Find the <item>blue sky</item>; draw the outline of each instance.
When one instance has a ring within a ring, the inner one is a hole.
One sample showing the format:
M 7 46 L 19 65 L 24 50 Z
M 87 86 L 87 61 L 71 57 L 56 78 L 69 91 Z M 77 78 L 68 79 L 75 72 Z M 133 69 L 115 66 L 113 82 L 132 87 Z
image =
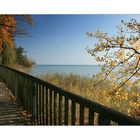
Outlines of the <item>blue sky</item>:
M 27 31 L 31 33 L 32 37 L 23 37 L 21 38 L 17 37 L 16 40 L 16 45 L 18 46 L 22 46 L 27 51 L 27 55 L 31 58 L 36 61 L 37 64 L 75 64 L 73 65 L 80 64 L 87 64 L 92 65 L 97 64 L 97 63 L 94 58 L 90 56 L 87 52 L 85 48 L 88 46 L 91 47 L 93 46 L 95 42 L 86 36 L 86 32 L 94 32 L 99 29 L 103 32 L 106 32 L 110 34 L 116 34 L 117 32 L 116 25 L 119 25 L 121 22 L 121 20 L 129 21 L 132 18 L 136 18 L 139 22 L 140 16 L 140 15 L 97 15 L 91 14 L 93 15 L 33 15 L 34 25 L 26 28 L 29 30 Z

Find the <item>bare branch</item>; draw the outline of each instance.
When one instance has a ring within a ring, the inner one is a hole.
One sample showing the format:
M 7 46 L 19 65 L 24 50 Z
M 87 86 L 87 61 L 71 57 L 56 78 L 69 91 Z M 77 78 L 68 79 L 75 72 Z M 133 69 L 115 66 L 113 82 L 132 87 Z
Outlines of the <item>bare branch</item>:
M 119 86 L 114 90 L 109 94 L 114 94 L 116 92 L 129 81 L 140 69 L 139 67 L 128 79 Z
M 135 55 L 135 54 L 134 52 L 131 56 L 122 62 L 119 63 L 109 71 L 106 75 L 104 79 L 99 82 L 94 84 L 93 86 L 96 86 L 100 84 L 105 81 L 111 72 L 117 67 L 121 64 L 127 61 Z
M 9 27 L 9 28 L 13 28 L 14 26 L 4 24 L 0 23 L 0 26 Z

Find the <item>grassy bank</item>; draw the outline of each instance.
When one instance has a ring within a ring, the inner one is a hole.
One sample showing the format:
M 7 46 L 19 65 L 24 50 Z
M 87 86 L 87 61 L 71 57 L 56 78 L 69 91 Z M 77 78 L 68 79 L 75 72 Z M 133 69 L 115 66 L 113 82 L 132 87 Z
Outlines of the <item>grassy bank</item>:
M 26 67 L 22 65 L 15 64 L 12 68 L 13 68 L 22 72 L 27 73 L 31 70 L 32 67 Z
M 140 91 L 140 88 L 132 85 L 131 88 L 129 86 L 129 91 L 127 85 L 120 90 L 114 94 L 110 94 L 113 84 L 108 80 L 104 81 L 104 82 L 97 86 L 94 86 L 94 82 L 95 83 L 100 79 L 94 78 L 96 77 L 91 78 L 78 75 L 70 74 L 60 74 L 57 73 L 53 74 L 47 74 L 39 75 L 38 77 L 44 80 L 46 80 L 66 90 L 74 93 L 89 99 L 92 100 L 119 111 L 128 115 L 130 115 L 134 117 L 140 118 L 140 93 L 137 91 Z

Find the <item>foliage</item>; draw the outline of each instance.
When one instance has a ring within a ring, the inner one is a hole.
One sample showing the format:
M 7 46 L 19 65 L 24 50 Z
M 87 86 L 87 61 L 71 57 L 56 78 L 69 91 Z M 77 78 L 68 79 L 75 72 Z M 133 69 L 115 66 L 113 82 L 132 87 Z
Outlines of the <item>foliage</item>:
M 22 65 L 26 67 L 30 67 L 35 63 L 27 57 L 24 53 L 25 53 L 24 48 L 20 47 L 19 47 L 17 48 L 16 49 L 16 58 L 17 62 L 16 63 L 20 65 Z
M 17 62 L 18 64 L 23 63 L 23 56 L 24 58 L 23 53 L 25 52 L 24 49 L 25 48 L 19 47 L 17 48 L 16 49 L 16 56 Z
M 103 81 L 107 78 L 111 80 L 114 84 L 114 85 L 111 92 L 115 92 L 120 88 L 127 83 L 131 86 L 133 84 L 140 81 L 139 77 L 140 73 L 140 23 L 133 19 L 129 22 L 126 22 L 122 21 L 122 23 L 118 28 L 118 35 L 116 36 L 110 36 L 106 33 L 100 33 L 102 32 L 98 31 L 95 33 L 87 33 L 88 37 L 92 37 L 97 39 L 98 43 L 95 44 L 93 48 L 87 50 L 93 56 L 94 56 L 97 61 L 103 64 L 102 67 L 102 72 L 98 75 L 101 79 L 99 83 Z M 136 80 L 130 80 L 133 76 Z
M 19 35 L 26 35 L 28 34 L 26 30 L 27 29 L 22 29 L 24 28 L 28 25 L 33 25 L 33 21 L 31 16 L 29 15 L 0 15 L 0 57 L 1 63 L 8 66 L 12 66 L 17 61 L 18 65 L 19 63 L 25 66 L 30 67 L 32 65 L 32 61 L 29 60 L 28 57 L 22 54 L 24 49 L 22 48 L 16 48 L 16 51 L 15 48 L 15 43 L 14 41 L 16 36 Z
M 0 51 L 4 50 L 3 49 L 3 44 L 5 44 L 9 47 L 11 48 L 14 47 L 14 39 L 16 35 L 27 35 L 27 34 L 26 30 L 22 29 L 21 25 L 21 23 L 23 27 L 23 23 L 25 25 L 29 24 L 30 25 L 34 24 L 33 23 L 32 18 L 30 15 L 0 15 Z
M 15 47 L 16 48 L 10 48 L 6 46 L 5 46 L 1 54 L 0 55 L 0 61 L 1 59 L 0 63 L 6 66 L 15 67 L 17 66 L 15 65 L 20 65 L 26 67 L 30 67 L 35 63 L 27 57 L 24 53 L 25 53 L 24 48 L 20 47 L 19 48 Z
M 33 25 L 33 23 L 32 16 L 30 15 L 14 15 L 14 17 L 16 21 L 16 29 L 14 34 L 17 36 L 17 35 L 23 37 L 21 36 L 25 36 L 26 34 L 26 36 L 30 34 L 27 32 L 26 26 L 29 25 Z
M 118 103 L 122 102 L 127 109 L 130 105 L 134 109 L 130 108 L 128 112 L 134 114 L 139 111 L 139 115 L 140 113 L 140 93 L 139 93 L 133 90 L 139 89 L 140 75 L 140 23 L 136 21 L 138 20 L 133 19 L 128 22 L 121 21 L 121 25 L 119 26 L 118 27 L 118 34 L 115 36 L 110 36 L 106 33 L 101 33 L 103 32 L 98 31 L 94 33 L 93 32 L 89 32 L 87 33 L 88 37 L 95 39 L 97 42 L 92 49 L 88 49 L 88 53 L 92 55 L 101 65 L 101 69 L 102 71 L 96 76 L 98 80 L 94 83 L 94 87 L 99 87 L 99 85 L 103 83 L 107 80 L 109 81 L 111 86 L 106 92 L 106 94 L 110 95 L 108 99 L 112 98 L 110 102 L 114 101 L 113 102 L 113 105 L 118 104 L 118 107 L 120 107 Z M 101 95 L 104 91 L 100 91 Z M 129 105 L 125 103 L 129 101 Z M 131 97 L 132 99 L 134 101 L 131 101 Z
M 14 45 L 12 33 L 16 32 L 15 31 L 16 22 L 14 18 L 14 16 L 10 15 L 11 16 L 5 15 L 0 15 L 0 49 L 1 51 L 3 47 L 3 43 L 5 43 L 10 47 L 12 48 Z
M 134 117 L 140 118 L 138 107 L 139 105 L 140 107 L 140 93 L 140 88 L 138 85 L 136 91 L 135 87 L 136 89 L 136 85 L 131 87 L 131 90 L 128 90 L 128 86 L 130 86 L 126 84 L 126 87 L 121 87 L 123 88 L 115 93 L 117 94 L 110 94 L 108 93 L 108 89 L 112 88 L 112 84 L 109 79 L 108 81 L 107 79 L 97 86 L 95 86 L 93 85 L 99 81 L 100 80 L 96 77 L 90 78 L 78 75 L 70 74 L 60 74 L 56 73 L 54 74 L 46 73 L 48 74 L 44 74 L 37 76 L 42 79 L 50 82 L 66 90 L 74 93 L 89 99 L 100 103 L 104 105 L 114 109 L 131 116 Z
M 33 64 L 31 60 L 25 55 L 23 59 L 23 66 L 27 67 L 31 67 Z
M 12 65 L 13 67 L 16 62 L 16 53 L 15 49 L 11 48 L 5 46 L 5 47 L 0 56 L 1 58 L 1 64 L 5 65 L 6 66 L 10 66 L 11 67 Z

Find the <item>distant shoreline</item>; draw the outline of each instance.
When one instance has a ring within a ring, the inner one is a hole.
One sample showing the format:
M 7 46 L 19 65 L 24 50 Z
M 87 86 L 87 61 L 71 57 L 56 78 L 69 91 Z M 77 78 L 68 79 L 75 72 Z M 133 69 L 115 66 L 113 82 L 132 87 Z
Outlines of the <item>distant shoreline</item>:
M 34 65 L 33 64 L 31 71 L 29 73 L 33 75 L 38 75 L 48 73 L 60 73 L 58 74 L 64 73 L 69 74 L 71 73 L 81 75 L 90 77 L 98 73 L 98 71 L 99 73 L 101 69 L 102 68 L 97 65 L 39 65 L 41 64 L 37 65 L 38 64 Z
M 84 64 L 86 65 L 82 64 L 34 64 L 40 66 L 41 66 L 45 65 L 43 66 L 100 66 L 98 65 L 92 65 Z

